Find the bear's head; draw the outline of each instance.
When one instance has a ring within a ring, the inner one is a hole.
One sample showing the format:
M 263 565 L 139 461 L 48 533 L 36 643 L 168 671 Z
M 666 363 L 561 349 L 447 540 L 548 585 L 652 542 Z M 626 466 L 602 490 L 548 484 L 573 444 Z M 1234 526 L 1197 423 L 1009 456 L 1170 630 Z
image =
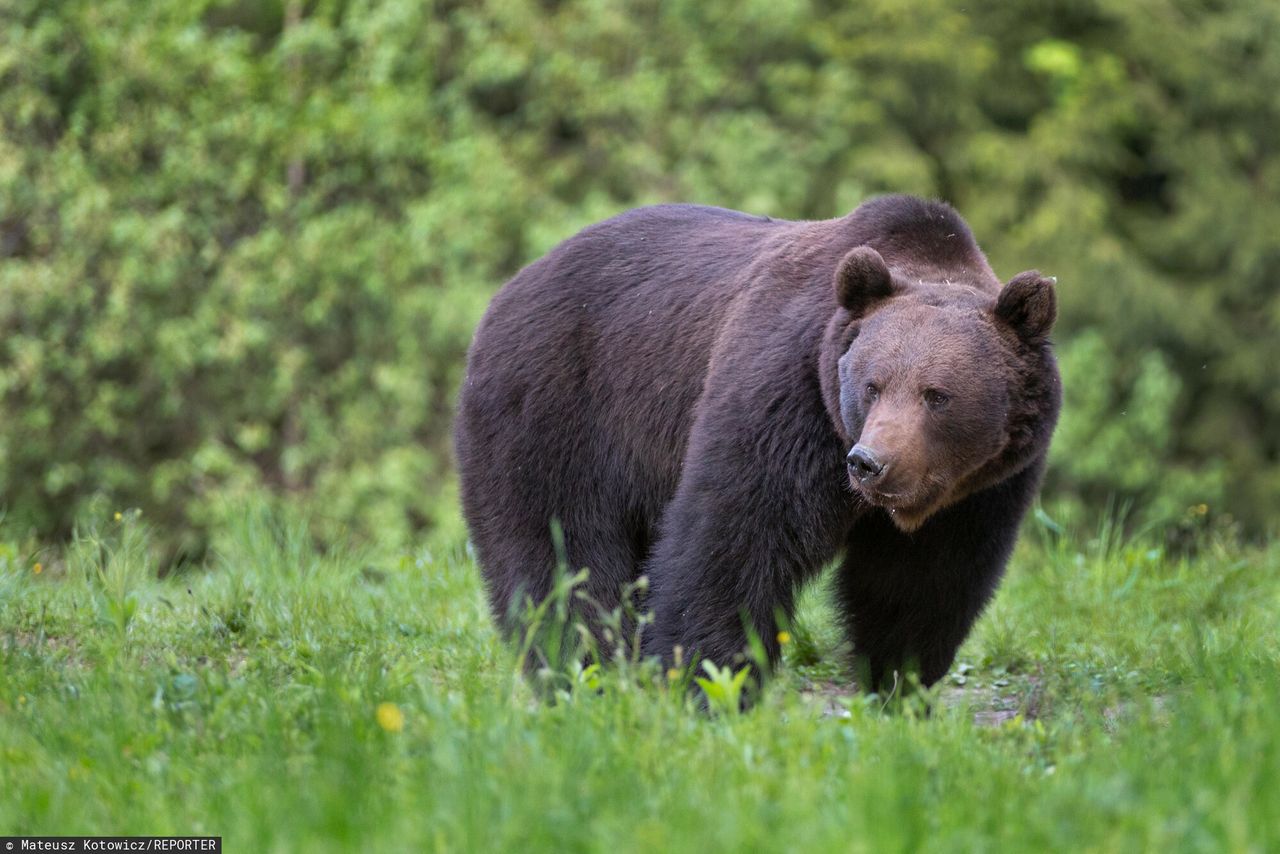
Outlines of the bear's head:
M 835 366 L 838 388 L 829 404 L 847 450 L 849 486 L 866 502 L 885 509 L 899 529 L 909 532 L 921 527 L 936 511 L 1014 474 L 1044 454 L 1060 407 L 1060 380 L 1047 336 L 1057 315 L 1053 280 L 1030 270 L 998 288 L 998 282 L 966 284 L 909 280 L 893 273 L 877 250 L 865 245 L 848 252 L 837 269 L 834 285 L 839 308 L 827 335 L 828 354 L 839 354 Z

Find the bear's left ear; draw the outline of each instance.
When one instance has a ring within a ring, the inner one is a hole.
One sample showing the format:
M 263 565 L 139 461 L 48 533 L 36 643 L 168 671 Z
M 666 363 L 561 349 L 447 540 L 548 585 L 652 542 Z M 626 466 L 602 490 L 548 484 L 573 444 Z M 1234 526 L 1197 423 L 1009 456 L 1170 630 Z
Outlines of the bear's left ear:
M 838 266 L 835 277 L 835 291 L 838 303 L 856 317 L 861 316 L 871 305 L 890 296 L 892 292 L 892 278 L 885 260 L 873 247 L 863 245 L 855 248 L 846 254 Z
M 1055 278 L 1042 276 L 1038 271 L 1033 270 L 1018 274 L 1005 285 L 998 298 L 995 310 L 996 317 L 1007 323 L 1024 339 L 1030 340 L 1043 338 L 1048 334 L 1056 319 Z

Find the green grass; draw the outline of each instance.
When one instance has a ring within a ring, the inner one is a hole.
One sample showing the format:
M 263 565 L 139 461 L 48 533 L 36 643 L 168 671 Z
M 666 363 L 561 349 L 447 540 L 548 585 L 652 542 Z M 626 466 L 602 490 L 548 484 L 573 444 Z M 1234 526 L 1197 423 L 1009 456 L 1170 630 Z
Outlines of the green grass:
M 710 716 L 692 710 L 684 695 L 632 671 L 604 673 L 599 691 L 577 690 L 556 704 L 539 704 L 490 624 L 476 570 L 459 544 L 434 544 L 409 556 L 319 551 L 299 526 L 254 511 L 224 543 L 212 571 L 152 581 L 139 519 L 108 521 L 63 554 L 30 554 L 0 542 L 0 834 L 217 834 L 228 850 L 697 851 L 786 850 L 1275 850 L 1280 848 L 1280 551 L 1208 542 L 1194 558 L 1169 557 L 1150 542 L 1122 542 L 1106 532 L 1090 541 L 1030 529 L 996 603 L 967 643 L 931 717 L 889 712 L 847 690 L 837 636 L 819 588 L 805 596 L 785 667 L 756 708 L 744 715 Z M 377 715 L 387 702 L 404 716 L 398 732 L 394 714 Z

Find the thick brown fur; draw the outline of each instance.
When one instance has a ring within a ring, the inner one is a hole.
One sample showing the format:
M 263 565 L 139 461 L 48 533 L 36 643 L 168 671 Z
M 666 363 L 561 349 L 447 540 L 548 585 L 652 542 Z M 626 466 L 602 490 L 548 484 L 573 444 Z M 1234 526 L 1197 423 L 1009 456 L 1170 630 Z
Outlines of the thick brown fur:
M 519 273 L 495 296 L 472 345 L 455 434 L 464 508 L 496 617 L 509 630 L 523 596 L 536 601 L 550 592 L 556 558 L 550 531 L 553 518 L 562 525 L 569 565 L 590 569 L 585 593 L 606 611 L 618 606 L 623 587 L 647 573 L 653 624 L 645 628 L 643 650 L 671 662 L 674 650 L 728 664 L 744 651 L 749 628 L 761 639 L 771 664 L 779 657 L 776 616 L 790 617 L 798 588 L 838 557 L 837 594 L 868 689 L 880 688 L 898 671 L 914 666 L 926 685 L 941 677 L 998 582 L 1040 478 L 1060 403 L 1060 383 L 1047 336 L 1055 308 L 1051 281 L 1027 272 L 1002 288 L 963 220 L 946 204 L 890 195 L 870 201 L 843 218 L 818 222 L 778 221 L 715 208 L 676 205 L 637 209 L 586 229 Z M 845 459 L 855 445 L 881 455 L 884 469 L 872 478 Z

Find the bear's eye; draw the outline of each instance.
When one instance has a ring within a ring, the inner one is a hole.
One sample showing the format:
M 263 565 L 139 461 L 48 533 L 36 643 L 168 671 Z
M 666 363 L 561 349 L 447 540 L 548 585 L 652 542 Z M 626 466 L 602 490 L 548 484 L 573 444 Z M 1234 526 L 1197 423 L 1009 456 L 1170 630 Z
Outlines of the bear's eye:
M 868 401 L 873 403 L 878 399 L 880 392 L 879 388 L 873 383 L 868 383 L 865 389 L 865 395 Z
M 935 389 L 927 389 L 924 393 L 924 401 L 929 408 L 937 410 L 946 406 L 950 400 L 950 396 L 945 393 Z

